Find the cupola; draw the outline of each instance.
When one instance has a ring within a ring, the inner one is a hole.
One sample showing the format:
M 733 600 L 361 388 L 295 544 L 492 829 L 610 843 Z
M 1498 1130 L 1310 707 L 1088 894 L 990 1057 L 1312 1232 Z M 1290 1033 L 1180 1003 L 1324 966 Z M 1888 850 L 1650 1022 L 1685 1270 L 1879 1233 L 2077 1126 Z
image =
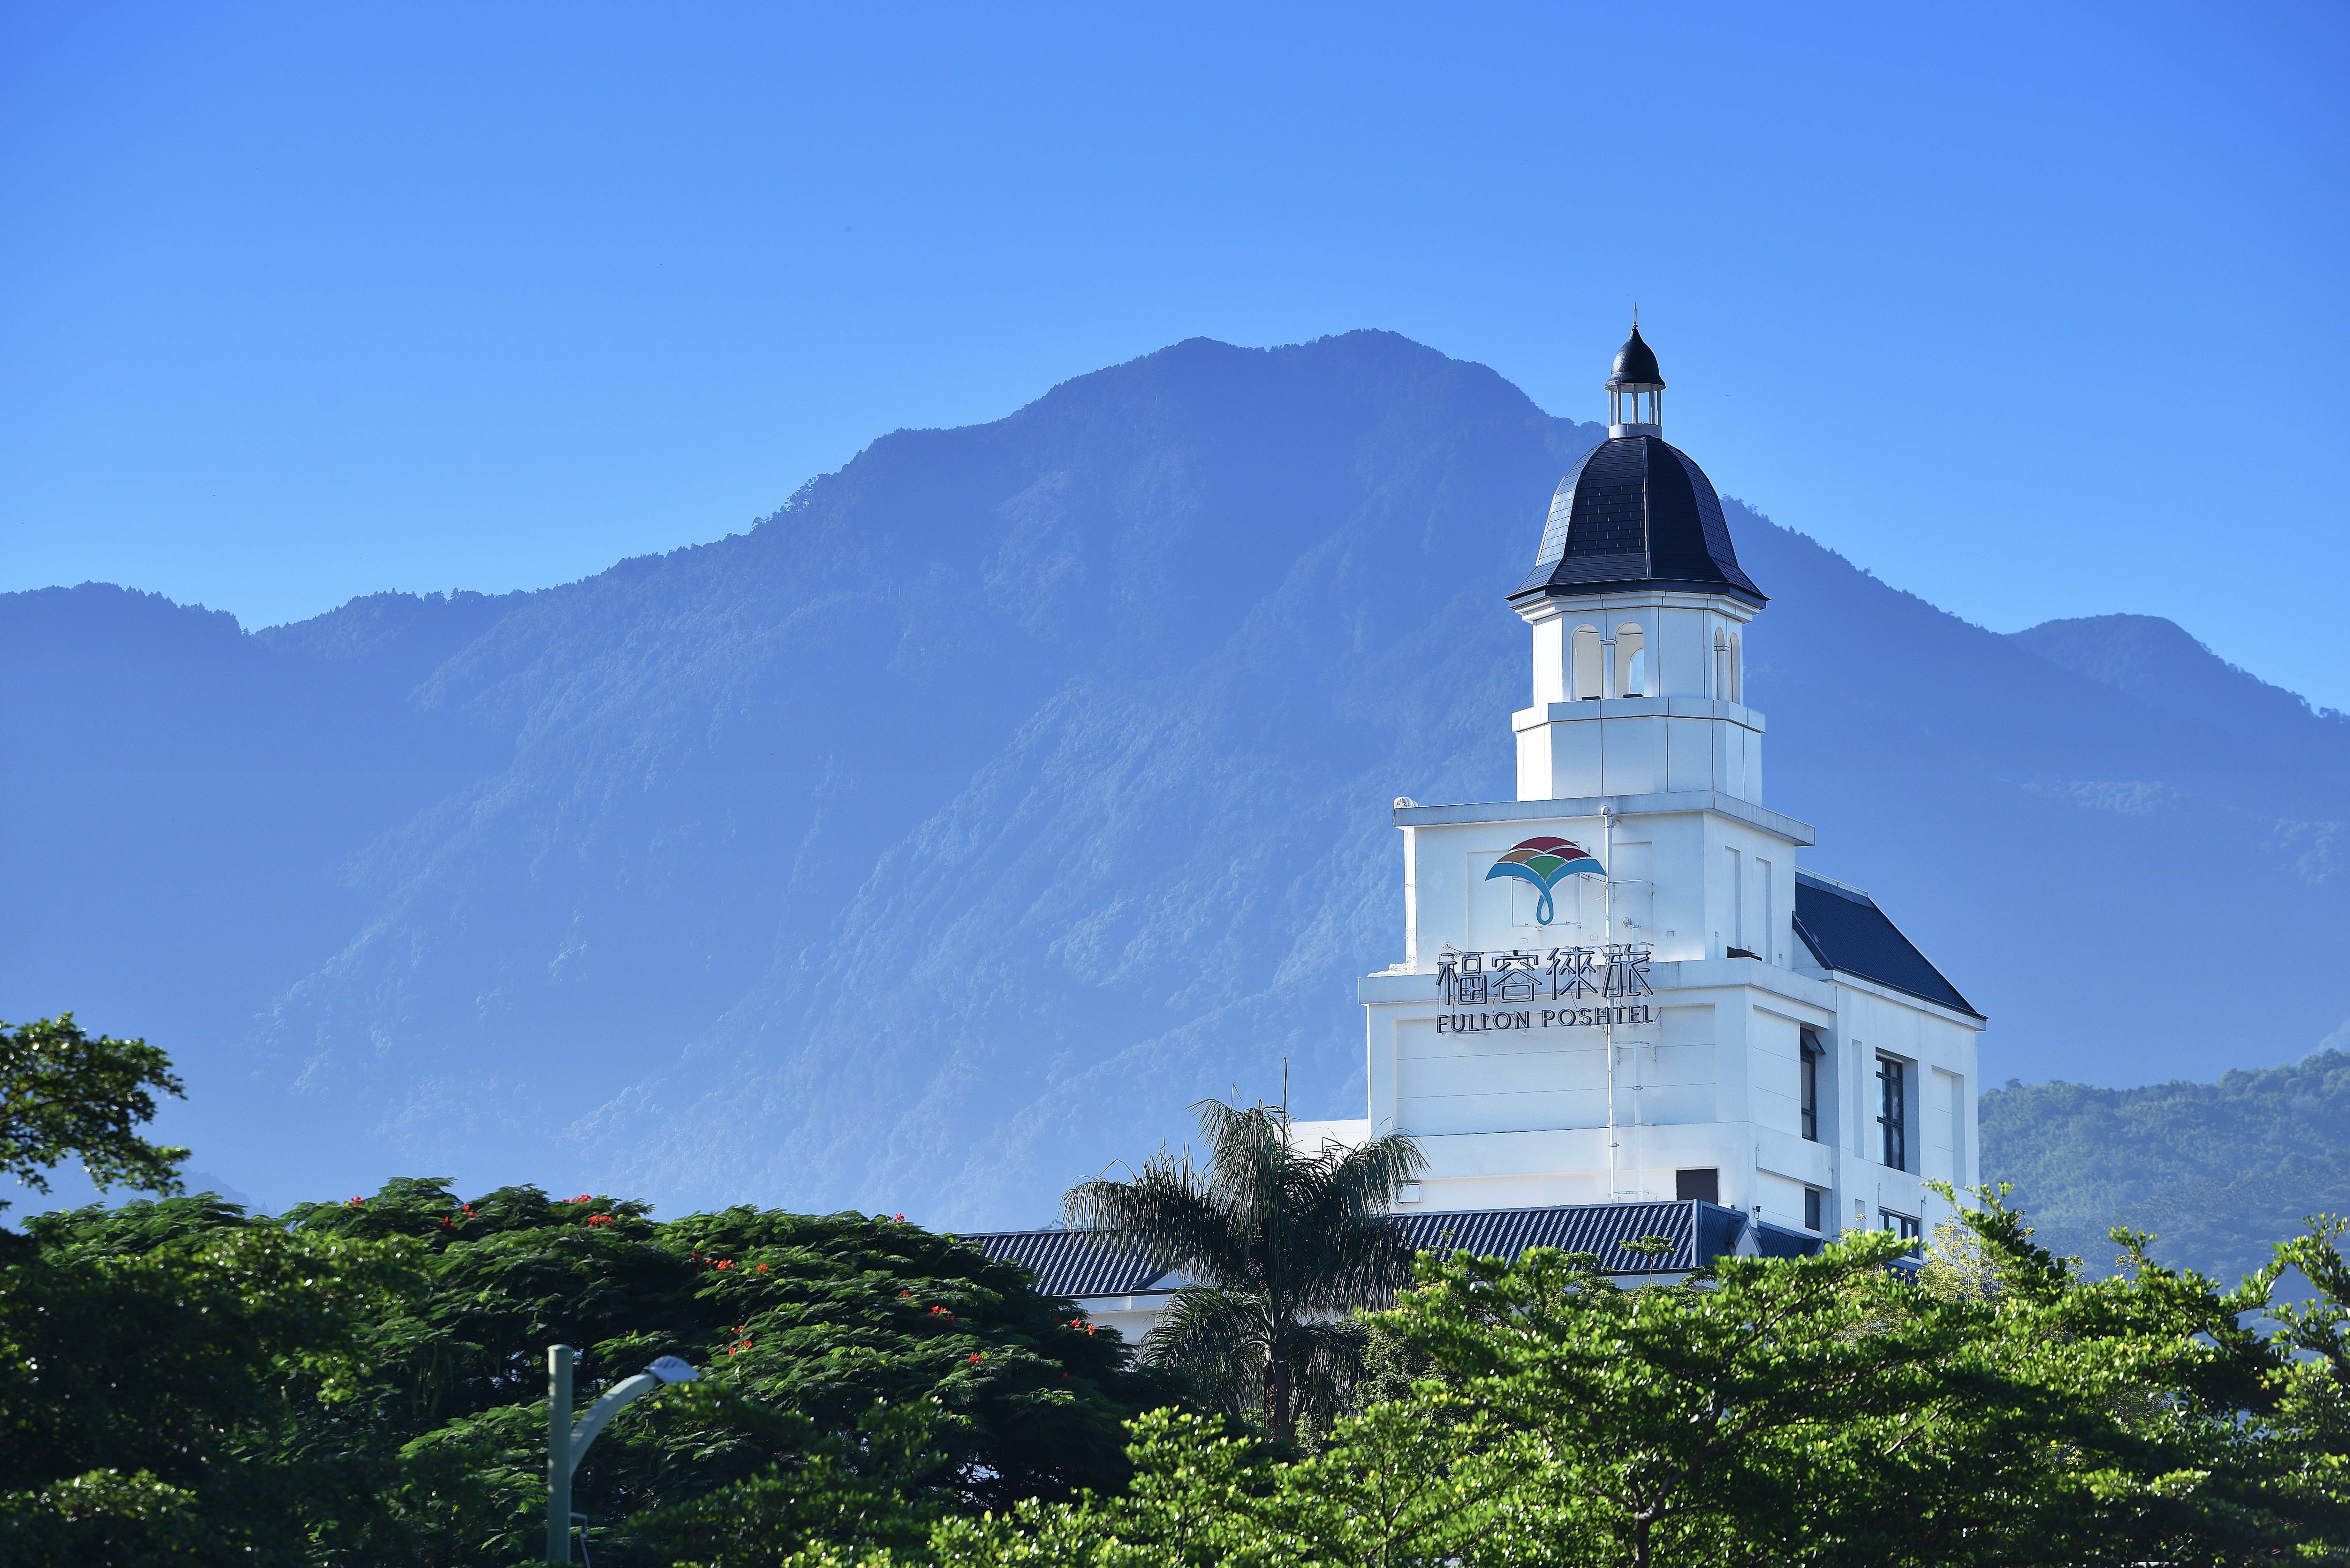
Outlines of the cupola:
M 1739 566 L 1717 491 L 1695 461 L 1660 439 L 1657 399 L 1664 385 L 1655 354 L 1641 337 L 1636 322 L 1630 337 L 1617 353 L 1607 386 L 1610 400 L 1610 437 L 1588 451 L 1555 489 L 1534 568 L 1508 598 L 1522 609 L 1528 601 L 1651 587 L 1730 594 L 1759 609 L 1767 599 Z
M 1665 387 L 1656 356 L 1640 336 L 1636 317 L 1629 337 L 1617 354 L 1606 388 L 1609 394 L 1609 437 L 1632 435 L 1661 436 L 1661 393 Z

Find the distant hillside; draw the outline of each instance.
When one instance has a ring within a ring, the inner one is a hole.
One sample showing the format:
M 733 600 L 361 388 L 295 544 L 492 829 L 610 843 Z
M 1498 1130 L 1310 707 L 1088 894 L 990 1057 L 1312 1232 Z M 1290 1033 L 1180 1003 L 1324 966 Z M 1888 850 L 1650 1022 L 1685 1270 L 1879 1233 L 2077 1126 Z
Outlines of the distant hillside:
M 2062 1082 L 1995 1089 L 1981 1099 L 1982 1165 L 1987 1177 L 2014 1183 L 2012 1200 L 2030 1210 L 2041 1242 L 2104 1271 L 2116 1251 L 2106 1234 L 2116 1224 L 2153 1232 L 2158 1260 L 2234 1278 L 2269 1260 L 2271 1244 L 2302 1231 L 2304 1216 L 2350 1213 L 2350 1053 L 2329 1048 L 2288 1067 L 2225 1073 L 2217 1083 L 2174 1082 L 2128 1089 L 2099 1089 Z
M 1364 1054 L 1355 980 L 1398 956 L 1400 849 L 1388 803 L 1507 797 L 1527 634 L 1502 600 L 1530 561 L 1555 481 L 1601 431 L 1546 414 L 1498 375 L 1385 333 L 1260 350 L 1196 339 L 1072 381 L 990 425 L 888 434 L 751 530 L 534 594 L 368 597 L 301 625 L 247 634 L 227 617 L 100 585 L 0 597 L 0 734 L 20 764 L 0 774 L 18 898 L 0 903 L 0 1018 L 78 1008 L 87 1023 L 166 1044 L 195 1092 L 163 1125 L 206 1168 L 267 1202 L 415 1173 L 629 1189 L 661 1200 L 903 1210 L 941 1225 L 1042 1220 L 1065 1185 L 1183 1133 L 1183 1106 L 1208 1093 L 1277 1093 L 1284 1058 L 1302 1114 L 1360 1114 Z M 1810 867 L 1866 888 L 1990 1017 L 1985 1078 L 2198 1076 L 2313 1047 L 2350 1016 L 2345 782 L 2306 709 L 2220 684 L 2178 707 L 2173 642 L 2082 658 L 2083 637 L 1975 628 L 1731 502 L 1737 551 L 1772 602 L 1748 640 L 1748 693 L 1769 716 L 1766 800 L 1820 828 Z
M 2131 695 L 2159 713 L 2225 731 L 2239 747 L 2251 748 L 2285 775 L 2306 779 L 2324 792 L 2314 805 L 2330 815 L 2350 813 L 2350 715 L 2335 710 L 2315 710 L 2303 698 L 2223 660 L 2177 624 L 2161 618 L 2131 614 L 2049 621 L 2010 636 L 2013 641 L 2054 664 Z

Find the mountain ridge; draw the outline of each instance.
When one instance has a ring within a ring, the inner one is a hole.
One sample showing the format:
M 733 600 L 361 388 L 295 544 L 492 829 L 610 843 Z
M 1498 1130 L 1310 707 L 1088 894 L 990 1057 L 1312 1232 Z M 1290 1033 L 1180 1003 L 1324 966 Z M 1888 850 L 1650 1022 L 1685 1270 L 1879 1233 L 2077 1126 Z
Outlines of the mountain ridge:
M 68 893 L 52 932 L 11 929 L 0 993 L 19 1012 L 78 1005 L 94 1023 L 196 1043 L 180 1054 L 208 1100 L 173 1131 L 214 1168 L 267 1197 L 296 1169 L 529 1176 L 567 1168 L 672 1203 L 741 1199 L 920 1210 L 947 1223 L 1042 1219 L 1065 1182 L 1180 1135 L 1182 1105 L 1209 1093 L 1269 1094 L 1290 1058 L 1303 1110 L 1344 1115 L 1362 1091 L 1354 977 L 1395 957 L 1393 798 L 1507 798 L 1509 711 L 1523 703 L 1523 631 L 1500 601 L 1531 556 L 1552 485 L 1599 428 L 1549 417 L 1502 378 L 1387 333 L 1262 350 L 1195 339 L 1067 382 L 993 424 L 884 436 L 744 533 L 622 563 L 577 584 L 504 596 L 375 596 L 244 639 L 279 665 L 219 650 L 172 677 L 178 633 L 59 671 L 67 697 L 15 712 L 16 735 L 78 733 L 84 767 L 8 786 L 45 832 L 35 868 L 50 887 L 134 888 L 155 910 L 126 931 L 120 900 Z M 1869 888 L 1992 1019 L 1985 1074 L 2108 1075 L 2099 1064 L 2256 1061 L 2281 1036 L 2314 1043 L 2350 1013 L 2339 985 L 2310 978 L 2244 1020 L 2230 975 L 2174 972 L 2163 846 L 2192 836 L 2313 942 L 2350 933 L 2323 768 L 2267 777 L 2209 714 L 2165 713 L 2129 691 L 1954 617 L 1730 501 L 1740 556 L 1773 600 L 1749 639 L 1749 688 L 1772 717 L 1768 802 L 1823 826 L 1818 868 Z M 107 617 L 7 597 L 0 625 L 43 623 L 49 664 L 83 659 Z M 2219 1020 L 2207 1042 L 2177 1043 L 2178 1014 Z M 2085 922 L 2103 933 L 2091 964 L 2068 950 Z

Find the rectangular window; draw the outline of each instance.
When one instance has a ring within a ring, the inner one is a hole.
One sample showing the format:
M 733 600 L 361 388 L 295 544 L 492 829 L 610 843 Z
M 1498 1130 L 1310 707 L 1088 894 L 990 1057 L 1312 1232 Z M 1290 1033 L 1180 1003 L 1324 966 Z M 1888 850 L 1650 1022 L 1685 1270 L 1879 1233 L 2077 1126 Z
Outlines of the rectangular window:
M 1676 1173 L 1676 1198 L 1679 1200 L 1700 1199 L 1711 1203 L 1719 1203 L 1719 1168 L 1679 1169 Z
M 1820 1142 L 1819 1117 L 1819 1064 L 1825 1053 L 1815 1033 L 1804 1029 L 1800 1035 L 1800 1083 L 1801 1134 L 1806 1141 Z
M 1742 873 L 1742 864 L 1739 852 L 1735 847 L 1724 846 L 1729 858 L 1729 882 L 1728 892 L 1731 918 L 1729 947 L 1742 950 L 1745 949 L 1743 880 Z
M 1909 1250 L 1912 1255 L 1922 1255 L 1921 1225 L 1918 1218 L 1880 1210 L 1882 1227 L 1911 1243 Z
M 1820 1189 L 1806 1188 L 1804 1199 L 1804 1222 L 1806 1228 L 1815 1231 L 1822 1230 L 1824 1195 Z
M 1964 1078 L 1957 1075 L 1948 1075 L 1951 1119 L 1950 1130 L 1952 1182 L 1962 1189 L 1969 1185 L 1970 1179 L 1967 1165 L 1966 1137 L 1967 1119 L 1967 1103 Z
M 1904 1063 L 1881 1055 L 1877 1059 L 1877 1077 L 1879 1085 L 1879 1109 L 1877 1118 L 1882 1133 L 1882 1164 L 1890 1168 L 1907 1170 L 1906 1109 L 1906 1071 Z

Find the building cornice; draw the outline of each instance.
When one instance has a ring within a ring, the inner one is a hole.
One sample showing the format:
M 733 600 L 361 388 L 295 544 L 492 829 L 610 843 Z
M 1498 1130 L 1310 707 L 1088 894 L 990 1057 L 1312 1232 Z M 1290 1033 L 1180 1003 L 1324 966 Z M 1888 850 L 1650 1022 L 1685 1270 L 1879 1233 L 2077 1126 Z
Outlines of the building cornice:
M 1584 593 L 1553 588 L 1530 590 L 1510 597 L 1511 607 L 1531 625 L 1570 615 L 1590 614 L 1615 608 L 1661 607 L 1711 610 L 1745 625 L 1758 615 L 1762 607 L 1733 590 L 1660 580 L 1638 585 L 1627 585 Z
M 1807 978 L 1814 978 L 1886 1001 L 1924 1011 L 1980 1033 L 1988 1028 L 1986 1017 L 1951 1007 L 1919 993 L 1841 970 L 1814 970 L 1803 971 Z
M 1715 790 L 1496 803 L 1397 806 L 1393 814 L 1397 827 L 1512 823 L 1614 815 L 1625 817 L 1711 812 L 1732 819 L 1800 847 L 1816 844 L 1816 830 L 1809 825 Z
M 1690 718 L 1734 723 L 1760 734 L 1765 730 L 1765 716 L 1760 711 L 1744 705 L 1717 699 L 1659 696 L 1576 700 L 1543 704 L 1515 711 L 1512 716 L 1513 730 L 1521 732 L 1544 723 L 1585 722 L 1640 718 Z

